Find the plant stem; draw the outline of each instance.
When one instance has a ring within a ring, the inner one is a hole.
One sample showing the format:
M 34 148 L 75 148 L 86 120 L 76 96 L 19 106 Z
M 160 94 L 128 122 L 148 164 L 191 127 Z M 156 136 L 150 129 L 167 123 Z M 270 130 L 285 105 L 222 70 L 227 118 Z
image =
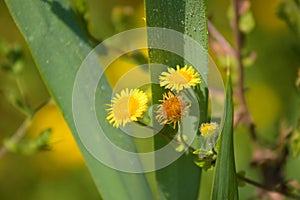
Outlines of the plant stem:
M 29 126 L 31 121 L 31 117 L 28 117 L 18 129 L 13 135 L 10 139 L 11 140 L 9 141 L 16 142 L 20 141 L 21 137 L 22 139 L 26 132 L 26 130 L 27 130 Z M 0 160 L 3 157 L 8 150 L 6 146 L 5 145 L 0 148 Z
M 171 141 L 173 141 L 180 145 L 184 145 L 187 149 L 188 148 L 191 153 L 192 153 L 197 149 L 195 149 L 188 144 L 184 141 L 183 135 L 180 130 L 180 126 L 179 128 L 178 135 L 179 133 L 180 140 L 177 139 L 171 135 L 163 132 L 164 131 L 159 130 L 154 127 L 148 125 L 140 121 L 137 121 L 137 123 L 142 125 L 150 129 L 151 130 L 156 131 L 158 132 L 168 140 Z
M 284 189 L 284 187 L 276 187 L 274 188 L 263 184 L 255 181 L 251 179 L 245 177 L 238 174 L 237 173 L 237 178 L 245 182 L 254 186 L 270 192 L 273 192 L 281 194 L 287 197 L 289 197 L 295 199 L 300 199 L 300 196 L 295 194 L 290 193 L 289 191 Z M 180 131 L 179 132 L 178 134 L 180 134 L 180 139 L 181 141 L 178 140 L 169 134 L 168 134 L 161 131 L 159 133 L 170 141 L 174 141 L 179 144 L 185 145 L 189 150 L 190 152 L 194 152 L 196 150 L 185 142 Z M 140 121 L 136 122 L 144 126 L 145 126 L 150 129 L 155 131 L 159 131 L 156 128 L 151 126 L 147 125 Z
M 290 191 L 284 189 L 284 187 L 278 187 L 274 188 L 270 187 L 267 186 L 250 179 L 243 176 L 241 176 L 238 174 L 237 173 L 237 178 L 245 182 L 254 186 L 270 192 L 275 192 L 290 198 L 296 199 L 300 199 L 300 195 L 293 194 L 289 192 Z
M 11 137 L 9 140 L 15 143 L 21 140 L 24 136 L 25 135 L 28 128 L 31 123 L 32 118 L 36 112 L 37 112 L 46 105 L 54 102 L 53 101 L 51 98 L 43 103 L 34 110 L 32 115 L 29 115 L 17 130 Z M 0 159 L 6 154 L 8 150 L 6 146 L 5 145 L 0 148 Z
M 236 125 L 243 122 L 248 126 L 253 142 L 255 154 L 259 155 L 259 154 L 263 155 L 261 150 L 261 146 L 259 145 L 254 122 L 249 112 L 245 96 L 244 89 L 244 70 L 242 54 L 242 50 L 244 46 L 244 35 L 240 29 L 239 26 L 240 17 L 242 13 L 241 10 L 241 4 L 243 0 L 233 0 L 234 14 L 233 23 L 232 23 L 234 31 L 234 37 L 236 45 L 236 49 L 237 71 L 238 75 L 237 90 L 236 94 L 239 101 L 238 117 L 235 121 Z M 282 183 L 283 180 L 282 175 L 282 170 L 286 162 L 286 159 L 288 155 L 288 151 L 286 146 L 283 146 L 278 152 L 277 157 L 264 164 L 261 164 L 260 167 L 263 173 L 263 179 L 264 184 L 261 184 L 249 179 L 244 177 L 238 176 L 242 180 L 267 191 L 275 192 L 294 199 L 300 199 L 300 195 L 292 194 L 287 186 Z M 273 174 L 265 173 L 269 171 L 278 172 Z M 274 183 L 271 181 L 273 180 L 277 181 Z M 243 1 L 249 1 L 245 0 Z
M 208 28 L 209 32 L 216 40 L 222 47 L 225 52 L 231 56 L 236 57 L 236 53 L 235 51 L 225 38 L 223 36 L 214 26 L 209 20 L 208 22 Z
M 183 135 L 182 128 L 180 127 L 182 127 L 181 123 L 181 119 L 178 123 L 179 124 L 178 127 L 178 131 L 179 137 L 181 141 L 180 142 L 193 153 L 195 150 L 195 149 L 190 146 L 190 145 L 185 142 Z
M 239 6 L 240 0 L 233 0 L 234 13 L 233 26 L 235 39 L 236 47 L 236 56 L 238 71 L 237 95 L 237 96 L 240 102 L 239 106 L 239 115 L 237 120 L 236 118 L 236 125 L 240 122 L 244 122 L 248 125 L 251 136 L 254 142 L 258 141 L 257 140 L 257 136 L 255 130 L 255 125 L 249 112 L 244 93 L 244 69 L 242 57 L 242 49 L 244 44 L 243 35 L 239 28 L 239 23 L 240 17 Z
M 222 47 L 223 49 L 226 53 L 227 54 L 236 58 L 238 65 L 238 83 L 237 94 L 240 101 L 240 108 L 238 113 L 235 117 L 234 127 L 235 126 L 241 122 L 244 121 L 248 126 L 252 137 L 255 142 L 257 140 L 254 123 L 249 113 L 249 112 L 244 94 L 244 69 L 242 61 L 242 57 L 241 52 L 243 44 L 242 34 L 239 29 L 238 26 L 239 15 L 237 13 L 237 16 L 234 21 L 235 36 L 235 40 L 237 45 L 237 50 L 234 50 L 232 46 L 229 43 L 223 36 L 213 25 L 209 20 L 208 23 L 208 28 L 209 32 L 216 40 Z M 237 2 L 237 0 L 234 1 Z

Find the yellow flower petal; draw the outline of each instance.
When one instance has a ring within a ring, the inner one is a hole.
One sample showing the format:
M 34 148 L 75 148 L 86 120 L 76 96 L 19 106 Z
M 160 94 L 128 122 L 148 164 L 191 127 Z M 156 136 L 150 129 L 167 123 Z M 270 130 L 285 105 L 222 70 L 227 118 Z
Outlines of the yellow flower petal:
M 109 104 L 110 108 L 107 109 L 109 112 L 107 117 L 106 118 L 109 122 L 111 125 L 112 123 L 114 127 L 124 126 L 128 123 L 139 120 L 137 119 L 144 116 L 143 115 L 147 108 L 148 100 L 147 95 L 142 91 L 138 89 L 133 89 L 129 90 L 128 88 L 121 90 L 120 94 L 116 94 L 114 98 L 111 100 L 112 104 Z
M 201 79 L 199 77 L 199 73 L 195 71 L 193 67 L 192 66 L 188 67 L 186 65 L 182 68 L 178 65 L 177 64 L 176 69 L 176 70 L 172 68 L 168 68 L 168 72 L 162 72 L 160 78 L 159 76 L 160 81 L 160 85 L 161 87 L 165 87 L 167 89 L 174 90 L 178 92 L 186 88 L 189 88 L 198 84 L 201 83 Z

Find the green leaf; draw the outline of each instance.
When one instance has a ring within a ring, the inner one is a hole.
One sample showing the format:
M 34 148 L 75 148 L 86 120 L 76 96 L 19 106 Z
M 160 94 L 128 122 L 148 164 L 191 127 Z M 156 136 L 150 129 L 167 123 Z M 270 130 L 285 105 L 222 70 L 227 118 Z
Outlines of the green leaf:
M 214 175 L 213 190 L 211 199 L 216 200 L 226 200 L 224 199 L 233 200 L 238 200 L 238 192 L 236 172 L 235 165 L 233 139 L 233 112 L 232 91 L 232 87 L 230 75 L 227 76 L 226 93 L 226 101 L 224 115 L 223 119 L 224 121 L 224 126 L 221 133 L 220 138 L 219 136 L 220 147 L 217 158 L 216 167 Z
M 144 174 L 132 174 L 117 171 L 102 164 L 93 157 L 82 144 L 76 131 L 72 111 L 72 90 L 76 74 L 83 60 L 91 50 L 85 35 L 81 28 L 77 23 L 77 19 L 67 0 L 51 1 L 53 0 L 39 0 L 31 1 L 7 0 L 6 3 L 14 19 L 28 44 L 34 59 L 46 84 L 53 97 L 59 106 L 84 156 L 88 166 L 99 190 L 103 199 L 116 199 L 120 200 L 143 199 L 154 199 L 153 195 L 146 178 Z M 130 137 L 117 137 L 121 132 L 112 128 L 110 133 L 112 136 L 113 141 L 124 146 L 129 146 L 133 152 L 136 151 L 134 143 Z M 108 93 L 111 89 L 106 79 L 102 81 L 103 87 L 107 88 Z M 106 95 L 97 92 L 96 97 L 104 102 Z M 110 152 L 103 152 L 108 156 L 115 160 L 115 155 L 111 155 Z M 99 115 L 104 116 L 107 114 L 103 109 Z
M 171 29 L 190 36 L 202 46 L 206 55 L 200 56 L 201 52 L 196 52 L 192 49 L 188 49 L 183 45 L 179 47 L 178 52 L 182 52 L 184 56 L 182 57 L 168 51 L 157 49 L 149 49 L 149 57 L 150 63 L 156 63 L 163 64 L 170 67 L 182 66 L 185 64 L 190 65 L 189 61 L 184 59 L 185 55 L 189 56 L 197 59 L 207 73 L 207 37 L 206 0 L 191 0 L 187 1 L 177 0 L 145 0 L 146 14 L 146 22 L 148 27 L 159 27 Z M 188 199 L 192 200 L 198 198 L 201 175 L 201 169 L 194 164 L 194 155 L 190 154 L 183 154 L 180 158 L 168 166 L 156 172 L 156 178 L 158 182 L 158 189 L 160 193 L 160 199 Z M 207 90 L 204 83 L 201 87 L 195 88 L 197 98 L 200 104 L 200 123 L 207 120 Z M 158 32 L 152 33 L 148 32 L 148 43 L 164 43 L 170 36 L 161 34 Z M 163 89 L 154 84 L 152 86 L 152 101 L 153 105 L 157 104 L 162 97 Z M 158 77 L 161 72 L 166 70 L 164 68 L 152 67 L 150 64 L 151 82 L 158 82 Z M 158 149 L 167 144 L 167 140 L 158 133 L 155 137 L 155 148 Z M 166 127 L 162 130 L 170 135 L 177 132 L 170 127 Z M 172 47 L 178 46 L 174 39 Z M 205 74 L 201 74 L 202 78 L 206 80 Z
M 282 0 L 277 9 L 277 13 L 278 17 L 285 21 L 286 23 L 293 32 L 299 37 L 300 37 L 300 11 L 299 13 L 300 6 L 300 2 L 297 0 Z
M 15 141 L 15 139 L 14 138 L 8 139 L 4 141 L 4 144 L 9 151 L 22 154 L 25 155 L 31 155 L 39 151 L 43 151 L 50 150 L 51 148 L 50 140 L 51 136 L 51 129 L 47 129 L 43 131 L 34 139 L 32 140 L 26 140 L 24 139 L 20 141 Z
M 239 25 L 239 27 L 242 32 L 246 34 L 250 33 L 254 28 L 255 26 L 255 20 L 251 10 L 249 9 L 245 12 L 244 12 L 240 18 Z

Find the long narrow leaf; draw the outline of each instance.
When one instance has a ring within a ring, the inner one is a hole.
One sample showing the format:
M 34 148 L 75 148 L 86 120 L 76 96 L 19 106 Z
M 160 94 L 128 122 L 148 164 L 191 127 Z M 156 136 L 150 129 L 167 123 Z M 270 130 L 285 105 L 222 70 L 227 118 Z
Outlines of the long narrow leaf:
M 103 199 L 116 199 L 120 200 L 143 199 L 153 199 L 152 193 L 144 174 L 137 174 L 123 173 L 110 168 L 104 165 L 91 156 L 82 144 L 76 131 L 72 111 L 72 90 L 76 74 L 83 60 L 91 50 L 82 30 L 76 21 L 76 17 L 73 12 L 67 0 L 51 1 L 53 0 L 26 0 L 22 1 L 16 0 L 7 0 L 6 3 L 14 19 L 28 44 L 34 59 L 53 97 L 61 109 L 83 154 L 94 179 Z M 116 129 L 111 129 L 111 133 L 116 143 L 131 147 L 133 151 L 135 150 L 134 141 L 129 137 L 115 137 L 120 134 Z M 106 98 L 110 95 L 98 93 L 95 99 L 101 99 L 102 103 L 109 103 Z M 107 81 L 103 80 L 102 85 L 109 92 L 111 89 Z M 99 115 L 103 116 L 107 115 L 103 109 Z M 115 158 L 108 152 L 104 152 L 113 159 Z
M 147 27 L 161 27 L 175 30 L 191 37 L 199 43 L 207 53 L 207 39 L 206 16 L 206 0 L 190 0 L 186 1 L 180 0 L 145 0 Z M 177 160 L 165 168 L 156 171 L 156 178 L 158 182 L 158 191 L 159 189 L 161 199 L 170 199 L 174 200 L 179 199 L 188 199 L 190 200 L 197 199 L 199 191 L 201 173 L 201 169 L 194 164 L 192 155 L 188 155 L 184 154 Z M 155 49 L 150 49 L 149 54 L 150 63 L 159 63 L 171 67 L 187 64 L 185 59 L 173 53 L 167 51 Z M 200 61 L 207 70 L 207 57 L 201 58 L 201 52 L 193 52 L 185 48 L 183 44 L 177 51 L 185 55 L 193 56 L 197 59 L 204 59 Z M 148 39 L 149 43 L 154 42 L 163 44 L 169 35 L 148 34 Z M 152 96 L 153 104 L 157 104 L 162 97 L 162 89 L 153 85 L 152 90 Z M 152 82 L 157 82 L 159 73 L 160 74 L 163 69 L 150 66 L 150 70 Z M 168 144 L 165 138 L 158 134 L 155 138 L 155 148 L 158 149 Z M 201 115 L 200 121 L 204 122 L 207 118 L 206 113 Z M 174 39 L 170 45 L 171 47 L 177 46 L 177 41 Z M 201 100 L 203 104 L 206 100 L 207 94 L 204 93 Z M 172 129 L 171 128 L 163 130 L 168 133 L 172 133 Z M 206 109 L 202 109 L 204 112 Z
M 214 177 L 213 189 L 212 194 L 212 200 L 238 200 L 238 189 L 237 184 L 235 164 L 233 138 L 233 112 L 232 91 L 232 87 L 230 75 L 227 76 L 226 93 L 226 101 L 224 115 L 224 126 L 219 139 L 220 145 L 216 166 Z

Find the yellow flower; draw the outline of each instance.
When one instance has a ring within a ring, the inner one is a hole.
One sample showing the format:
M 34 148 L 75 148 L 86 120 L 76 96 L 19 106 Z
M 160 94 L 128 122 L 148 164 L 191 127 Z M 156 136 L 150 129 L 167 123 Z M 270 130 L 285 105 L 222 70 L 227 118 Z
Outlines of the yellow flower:
M 211 122 L 213 123 L 202 123 L 200 129 L 201 135 L 206 138 L 211 137 L 215 135 L 216 131 L 218 128 L 218 124 L 215 122 Z
M 55 174 L 59 174 L 58 171 L 69 170 L 72 168 L 85 167 L 84 160 L 68 126 L 63 117 L 58 107 L 52 102 L 44 106 L 34 114 L 31 124 L 28 130 L 28 135 L 31 139 L 35 138 L 43 131 L 50 128 L 52 130 L 49 142 L 51 150 L 46 153 L 37 154 L 36 156 L 38 165 L 40 170 L 52 177 L 54 173 Z
M 109 112 L 107 118 L 106 118 L 109 122 L 111 125 L 113 122 L 113 126 L 118 128 L 120 125 L 124 126 L 128 123 L 139 120 L 136 118 L 142 117 L 147 108 L 148 99 L 146 94 L 142 91 L 138 89 L 133 89 L 129 90 L 127 87 L 126 89 L 124 89 L 111 100 L 112 104 L 109 104 L 110 108 L 108 108 Z
M 174 123 L 174 129 L 176 126 L 176 122 L 179 126 L 179 122 L 181 118 L 187 116 L 189 112 L 188 113 L 190 105 L 186 102 L 179 96 L 175 96 L 172 92 L 168 92 L 168 94 L 164 93 L 163 96 L 163 100 L 159 101 L 163 103 L 158 106 L 157 114 L 156 118 L 159 123 L 164 124 L 169 124 Z
M 188 68 L 186 64 L 182 69 L 179 65 L 176 65 L 176 70 L 172 68 L 168 68 L 168 72 L 162 72 L 160 78 L 159 76 L 160 82 L 160 86 L 163 87 L 163 85 L 166 89 L 175 90 L 178 92 L 184 89 L 185 88 L 189 88 L 198 84 L 201 83 L 201 79 L 199 77 L 199 73 L 195 71 L 193 67 L 191 66 Z

